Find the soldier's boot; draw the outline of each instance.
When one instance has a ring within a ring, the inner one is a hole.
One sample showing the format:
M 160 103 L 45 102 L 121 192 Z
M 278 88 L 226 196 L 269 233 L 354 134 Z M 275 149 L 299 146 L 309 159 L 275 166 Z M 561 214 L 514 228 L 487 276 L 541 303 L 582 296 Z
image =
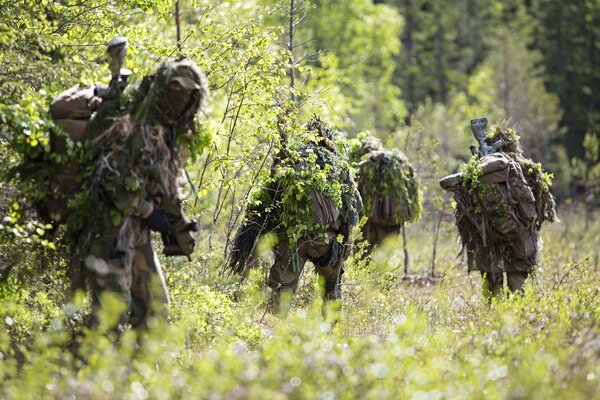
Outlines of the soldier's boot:
M 325 278 L 324 287 L 324 300 L 342 300 L 341 279 L 341 273 L 332 274 L 332 275 Z
M 268 305 L 268 309 L 271 313 L 276 314 L 286 315 L 291 308 L 292 299 L 294 291 L 293 288 L 285 286 L 281 286 L 278 288 L 273 290 L 270 297 Z
M 313 260 L 319 274 L 323 292 L 322 293 L 323 297 L 322 312 L 323 317 L 336 323 L 338 319 L 342 296 L 341 279 L 343 272 L 343 261 L 340 257 L 340 247 L 338 242 L 334 240 L 331 245 L 327 253 L 323 256 Z
M 323 317 L 324 318 L 334 323 L 337 323 L 339 318 L 339 311 L 342 304 L 341 274 L 339 271 L 328 276 L 322 276 L 323 284 L 323 300 L 321 312 Z
M 334 239 L 327 253 L 321 257 L 312 260 L 317 268 L 317 272 L 324 280 L 324 291 L 323 296 L 324 300 L 341 300 L 342 295 L 341 290 L 341 276 L 343 272 L 342 261 L 339 256 L 340 248 L 339 243 Z
M 117 333 L 115 334 L 119 335 L 125 331 L 128 321 L 129 316 L 127 312 L 120 313 L 118 319 L 112 323 L 106 326 L 102 326 L 104 321 L 99 317 L 102 313 L 102 306 L 100 302 L 94 303 L 93 301 L 92 308 L 92 312 L 87 322 L 87 326 L 91 329 L 96 330 L 102 327 L 107 333 L 110 332 Z
M 135 296 L 132 296 L 132 300 L 130 308 L 130 312 L 128 321 L 130 325 L 134 328 L 146 328 L 145 323 L 150 313 L 148 306 L 143 300 Z
M 528 274 L 526 273 L 517 272 L 515 273 L 507 273 L 507 284 L 510 291 L 515 294 L 524 295 L 524 291 L 523 287 L 524 283 L 527 278 Z
M 501 294 L 503 290 L 503 273 L 496 274 L 482 271 L 483 284 L 482 285 L 483 296 L 490 305 L 492 300 Z
M 272 269 L 266 284 L 272 289 L 270 298 L 268 303 L 267 310 L 274 314 L 287 314 L 291 307 L 292 297 L 299 279 L 294 279 L 290 282 L 282 283 L 282 275 L 277 271 Z M 283 277 L 288 277 L 287 275 L 283 274 Z

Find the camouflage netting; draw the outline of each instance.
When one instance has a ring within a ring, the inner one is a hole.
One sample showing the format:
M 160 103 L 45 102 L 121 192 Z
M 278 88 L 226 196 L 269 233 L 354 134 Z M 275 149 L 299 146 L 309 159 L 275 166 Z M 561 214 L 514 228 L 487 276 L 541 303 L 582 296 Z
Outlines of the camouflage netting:
M 286 231 L 291 246 L 295 246 L 298 240 L 307 234 L 319 234 L 333 229 L 347 236 L 352 225 L 356 223 L 360 206 L 355 198 L 356 188 L 349 163 L 337 150 L 339 144 L 333 130 L 317 117 L 313 118 L 305 127 L 310 137 L 309 142 L 294 149 L 288 149 L 285 157 L 274 161 L 270 174 L 251 197 L 244 222 L 238 230 L 233 241 L 232 249 L 226 269 L 236 273 L 243 274 L 248 265 L 252 263 L 252 258 L 257 239 L 263 233 L 279 230 Z
M 481 270 L 492 271 L 493 267 L 498 265 L 504 254 L 508 253 L 507 250 L 510 250 L 506 243 L 500 242 L 486 243 L 484 246 L 482 235 L 478 229 L 471 222 L 470 220 L 457 209 L 456 212 L 456 223 L 462 245 L 462 249 L 461 253 L 466 253 L 467 257 L 468 271 L 477 270 Z
M 238 229 L 232 243 L 231 252 L 227 263 L 225 269 L 232 273 L 243 275 L 247 268 L 255 264 L 254 253 L 257 242 L 261 235 L 277 229 L 277 225 L 276 210 L 280 200 L 281 192 L 279 185 L 272 183 L 253 194 L 245 212 L 245 218 L 242 224 Z
M 501 139 L 504 143 L 502 151 L 509 153 L 521 153 L 522 151 L 520 145 L 520 137 L 514 128 L 504 127 L 506 126 L 492 126 L 486 136 L 486 140 L 487 144 L 491 145 Z
M 115 163 L 112 159 L 115 153 L 121 152 L 126 145 L 127 141 L 131 135 L 136 134 L 143 135 L 143 156 L 149 160 L 161 160 L 157 165 L 167 178 L 168 182 L 163 183 L 170 188 L 176 188 L 178 175 L 179 171 L 178 168 L 181 161 L 176 157 L 182 154 L 178 152 L 173 154 L 167 145 L 166 137 L 168 136 L 167 130 L 161 125 L 152 125 L 146 126 L 135 123 L 128 114 L 120 118 L 116 119 L 109 129 L 92 141 L 98 149 L 104 149 L 106 156 L 100 157 L 96 169 L 96 179 L 101 179 L 100 176 L 107 171 L 112 171 L 115 167 L 110 165 L 111 162 Z M 149 169 L 146 176 L 140 176 L 139 179 L 142 183 L 150 180 L 155 172 Z M 147 161 L 150 166 L 152 161 Z
M 369 217 L 369 221 L 376 224 L 388 226 L 401 225 L 405 223 L 418 221 L 421 217 L 423 200 L 419 180 L 405 155 L 397 149 L 391 150 L 373 150 L 362 156 L 362 160 L 359 165 L 359 191 L 363 197 L 364 207 L 363 213 Z

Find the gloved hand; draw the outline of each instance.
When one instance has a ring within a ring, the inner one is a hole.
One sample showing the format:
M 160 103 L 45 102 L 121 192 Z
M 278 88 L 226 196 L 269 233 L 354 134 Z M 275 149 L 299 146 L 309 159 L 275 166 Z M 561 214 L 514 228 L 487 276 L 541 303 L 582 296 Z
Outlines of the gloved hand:
M 145 220 L 147 226 L 153 231 L 166 233 L 172 231 L 172 225 L 170 221 L 166 212 L 162 208 L 155 207 L 149 216 Z

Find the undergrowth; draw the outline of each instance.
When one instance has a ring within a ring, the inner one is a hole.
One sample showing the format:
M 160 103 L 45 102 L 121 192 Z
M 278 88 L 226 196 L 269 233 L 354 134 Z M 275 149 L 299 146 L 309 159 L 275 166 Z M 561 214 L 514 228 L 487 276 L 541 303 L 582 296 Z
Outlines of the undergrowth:
M 0 283 L 0 398 L 22 399 L 107 398 L 142 399 L 184 398 L 273 399 L 293 398 L 304 399 L 404 398 L 415 399 L 470 398 L 502 399 L 507 398 L 597 398 L 600 388 L 600 272 L 598 267 L 600 223 L 592 220 L 585 231 L 583 220 L 576 211 L 562 210 L 562 222 L 543 228 L 543 262 L 536 274 L 528 280 L 525 296 L 484 303 L 479 276 L 467 276 L 465 264 L 455 256 L 459 248 L 451 222 L 442 228 L 433 278 L 424 279 L 433 272 L 428 221 L 410 227 L 408 234 L 411 279 L 405 279 L 398 240 L 386 244 L 368 260 L 348 260 L 344 277 L 344 299 L 340 310 L 331 309 L 323 315 L 316 274 L 308 267 L 288 317 L 277 317 L 265 312 L 268 294 L 264 284 L 264 271 L 254 271 L 242 285 L 215 276 L 209 279 L 199 276 L 197 264 L 166 263 L 166 273 L 173 302 L 169 323 L 159 323 L 141 335 L 129 330 L 117 338 L 112 332 L 82 328 L 90 306 L 83 292 L 65 300 L 66 275 L 63 269 L 50 270 L 43 280 L 21 280 L 14 277 Z

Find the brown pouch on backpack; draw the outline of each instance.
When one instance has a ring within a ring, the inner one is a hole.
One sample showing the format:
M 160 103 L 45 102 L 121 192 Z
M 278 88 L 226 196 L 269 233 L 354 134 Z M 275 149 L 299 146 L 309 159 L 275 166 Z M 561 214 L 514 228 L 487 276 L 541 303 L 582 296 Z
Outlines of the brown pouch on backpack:
M 522 227 L 520 223 L 519 225 L 518 218 L 513 209 L 508 209 L 504 215 L 494 215 L 494 216 L 490 223 L 493 229 L 489 230 L 489 236 L 492 241 L 502 241 L 514 238 L 518 238 Z
M 71 119 L 89 119 L 92 113 L 90 102 L 94 96 L 94 87 L 82 88 L 78 85 L 75 85 L 54 98 L 50 106 L 50 111 L 51 115 L 54 120 Z
M 497 171 L 506 170 L 512 161 L 506 154 L 502 153 L 491 153 L 481 158 L 480 161 L 482 168 L 482 175 L 487 175 L 493 173 Z
M 526 260 L 532 257 L 534 257 L 537 251 L 537 239 L 531 230 L 525 230 L 520 236 L 520 237 L 510 242 L 510 245 L 515 253 L 515 256 L 520 259 Z
M 376 225 L 384 227 L 391 227 L 400 225 L 397 220 L 395 212 L 402 212 L 408 206 L 404 205 L 398 206 L 391 196 L 385 196 L 373 195 L 371 210 L 369 217 L 370 222 Z
M 334 225 L 340 215 L 340 212 L 331 199 L 322 192 L 318 190 L 312 190 L 311 192 L 314 220 L 316 224 L 329 226 Z

